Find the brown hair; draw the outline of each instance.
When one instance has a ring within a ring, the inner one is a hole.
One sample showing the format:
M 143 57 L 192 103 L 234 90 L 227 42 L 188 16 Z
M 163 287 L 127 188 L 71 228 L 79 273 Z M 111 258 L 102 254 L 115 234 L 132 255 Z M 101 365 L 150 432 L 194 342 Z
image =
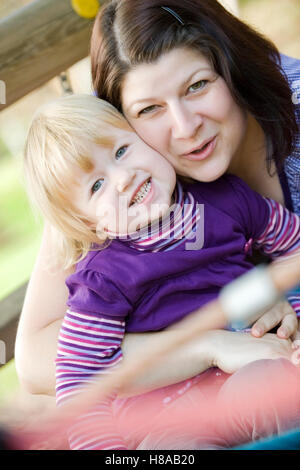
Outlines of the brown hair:
M 211 62 L 216 72 L 224 78 L 234 98 L 240 107 L 250 112 L 262 127 L 266 140 L 268 169 L 271 161 L 275 159 L 278 169 L 286 157 L 290 155 L 293 149 L 295 135 L 298 128 L 295 116 L 295 108 L 291 98 L 291 91 L 280 65 L 280 55 L 274 44 L 268 40 L 231 14 L 215 0 L 110 0 L 100 11 L 95 21 L 91 43 L 92 76 L 94 88 L 99 97 L 109 101 L 122 112 L 121 93 L 123 80 L 127 72 L 138 64 L 153 63 L 159 59 L 161 55 L 179 47 L 190 47 L 203 53 Z M 183 25 L 166 10 L 162 6 L 171 8 L 183 20 Z

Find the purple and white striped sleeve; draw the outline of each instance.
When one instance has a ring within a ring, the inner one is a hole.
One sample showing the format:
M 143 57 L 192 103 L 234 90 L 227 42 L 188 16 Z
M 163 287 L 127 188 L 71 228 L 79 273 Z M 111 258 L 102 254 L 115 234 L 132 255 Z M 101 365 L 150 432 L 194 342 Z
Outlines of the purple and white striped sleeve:
M 254 242 L 253 246 L 261 251 L 268 256 L 275 260 L 275 259 L 286 260 L 296 254 L 300 253 L 300 217 L 294 213 L 286 209 L 280 203 L 268 198 L 264 198 L 269 208 L 269 221 L 263 233 Z M 291 293 L 288 293 L 287 297 L 298 317 L 300 317 L 300 292 L 296 290 Z
M 117 367 L 122 359 L 121 343 L 124 335 L 125 327 L 125 322 L 116 318 L 112 319 L 108 317 L 99 315 L 82 313 L 68 310 L 66 314 L 59 334 L 56 364 L 56 399 L 59 406 L 79 393 L 89 384 L 97 379 L 102 375 L 110 373 Z M 126 449 L 125 443 L 115 429 L 111 406 L 113 397 L 109 397 L 100 403 L 90 412 L 79 417 L 76 422 L 69 431 L 69 441 L 71 449 L 90 450 L 116 449 L 121 450 Z

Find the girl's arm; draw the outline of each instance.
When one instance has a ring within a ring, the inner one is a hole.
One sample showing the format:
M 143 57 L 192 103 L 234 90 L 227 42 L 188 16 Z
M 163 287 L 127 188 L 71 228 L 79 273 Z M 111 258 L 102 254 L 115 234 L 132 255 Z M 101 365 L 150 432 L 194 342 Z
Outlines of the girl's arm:
M 58 270 L 51 272 L 46 269 L 45 259 L 53 250 L 47 224 L 44 231 L 41 245 L 27 290 L 25 300 L 18 327 L 15 350 L 15 358 L 18 375 L 22 385 L 29 393 L 37 394 L 55 395 L 55 361 L 59 331 L 65 314 L 68 291 L 65 285 L 65 278 L 71 274 L 71 270 L 67 271 Z M 163 385 L 168 385 L 193 376 L 206 369 L 206 358 L 202 359 L 203 350 L 200 339 L 196 347 L 192 345 L 186 345 L 170 357 L 165 359 L 152 371 L 138 381 L 137 386 L 142 389 L 153 389 Z M 151 354 L 151 339 L 156 335 L 163 335 L 168 333 L 160 332 L 158 333 L 126 334 L 123 351 L 125 359 L 135 354 L 140 348 L 145 350 L 146 344 L 149 345 L 149 354 Z
M 56 400 L 58 406 L 62 406 L 84 391 L 87 386 L 95 380 L 108 374 L 122 362 L 122 352 L 121 345 L 125 330 L 125 321 L 101 315 L 74 311 L 68 309 L 63 321 L 59 336 L 56 363 Z M 115 423 L 112 408 L 113 394 L 100 401 L 87 412 L 78 416 L 75 422 L 68 431 L 70 446 L 72 450 L 102 450 L 106 449 L 115 450 L 126 450 L 126 445 Z
M 286 209 L 277 202 L 269 198 L 265 198 L 269 211 L 269 220 L 266 228 L 259 238 L 255 240 L 254 246 L 272 259 L 280 262 L 292 257 L 300 251 L 300 217 Z M 282 302 L 280 311 L 274 311 L 272 315 L 269 312 L 264 315 L 252 326 L 252 335 L 259 337 L 280 323 L 281 319 L 281 311 L 286 312 L 280 327 L 277 331 L 278 336 L 282 338 L 290 338 L 297 339 L 299 335 L 298 328 L 298 322 L 294 312 L 300 319 L 300 292 L 299 288 L 289 292 L 286 296 L 294 310 L 292 310 L 286 302 Z

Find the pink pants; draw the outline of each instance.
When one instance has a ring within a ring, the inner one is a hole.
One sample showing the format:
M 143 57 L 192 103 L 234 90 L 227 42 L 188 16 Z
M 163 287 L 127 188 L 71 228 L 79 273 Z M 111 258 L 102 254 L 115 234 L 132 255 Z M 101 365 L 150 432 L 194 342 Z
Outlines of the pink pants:
M 181 450 L 204 449 L 218 449 L 231 447 L 282 432 L 300 426 L 300 369 L 285 359 L 263 360 L 252 362 L 230 376 L 215 368 L 209 370 L 190 380 L 135 397 L 115 400 L 114 411 L 119 429 L 130 449 L 174 449 Z

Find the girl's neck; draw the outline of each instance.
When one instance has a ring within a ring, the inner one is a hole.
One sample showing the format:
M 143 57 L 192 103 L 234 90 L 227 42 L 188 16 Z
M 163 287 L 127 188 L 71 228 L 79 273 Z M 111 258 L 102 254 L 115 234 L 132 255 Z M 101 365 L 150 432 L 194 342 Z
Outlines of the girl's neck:
M 261 127 L 252 115 L 248 114 L 247 123 L 247 128 L 243 142 L 233 159 L 229 167 L 228 172 L 234 174 L 242 179 L 254 190 L 266 197 L 271 197 L 284 205 L 284 197 L 277 172 L 275 163 L 271 163 L 270 173 L 268 172 L 267 163 L 267 153 L 265 136 Z

